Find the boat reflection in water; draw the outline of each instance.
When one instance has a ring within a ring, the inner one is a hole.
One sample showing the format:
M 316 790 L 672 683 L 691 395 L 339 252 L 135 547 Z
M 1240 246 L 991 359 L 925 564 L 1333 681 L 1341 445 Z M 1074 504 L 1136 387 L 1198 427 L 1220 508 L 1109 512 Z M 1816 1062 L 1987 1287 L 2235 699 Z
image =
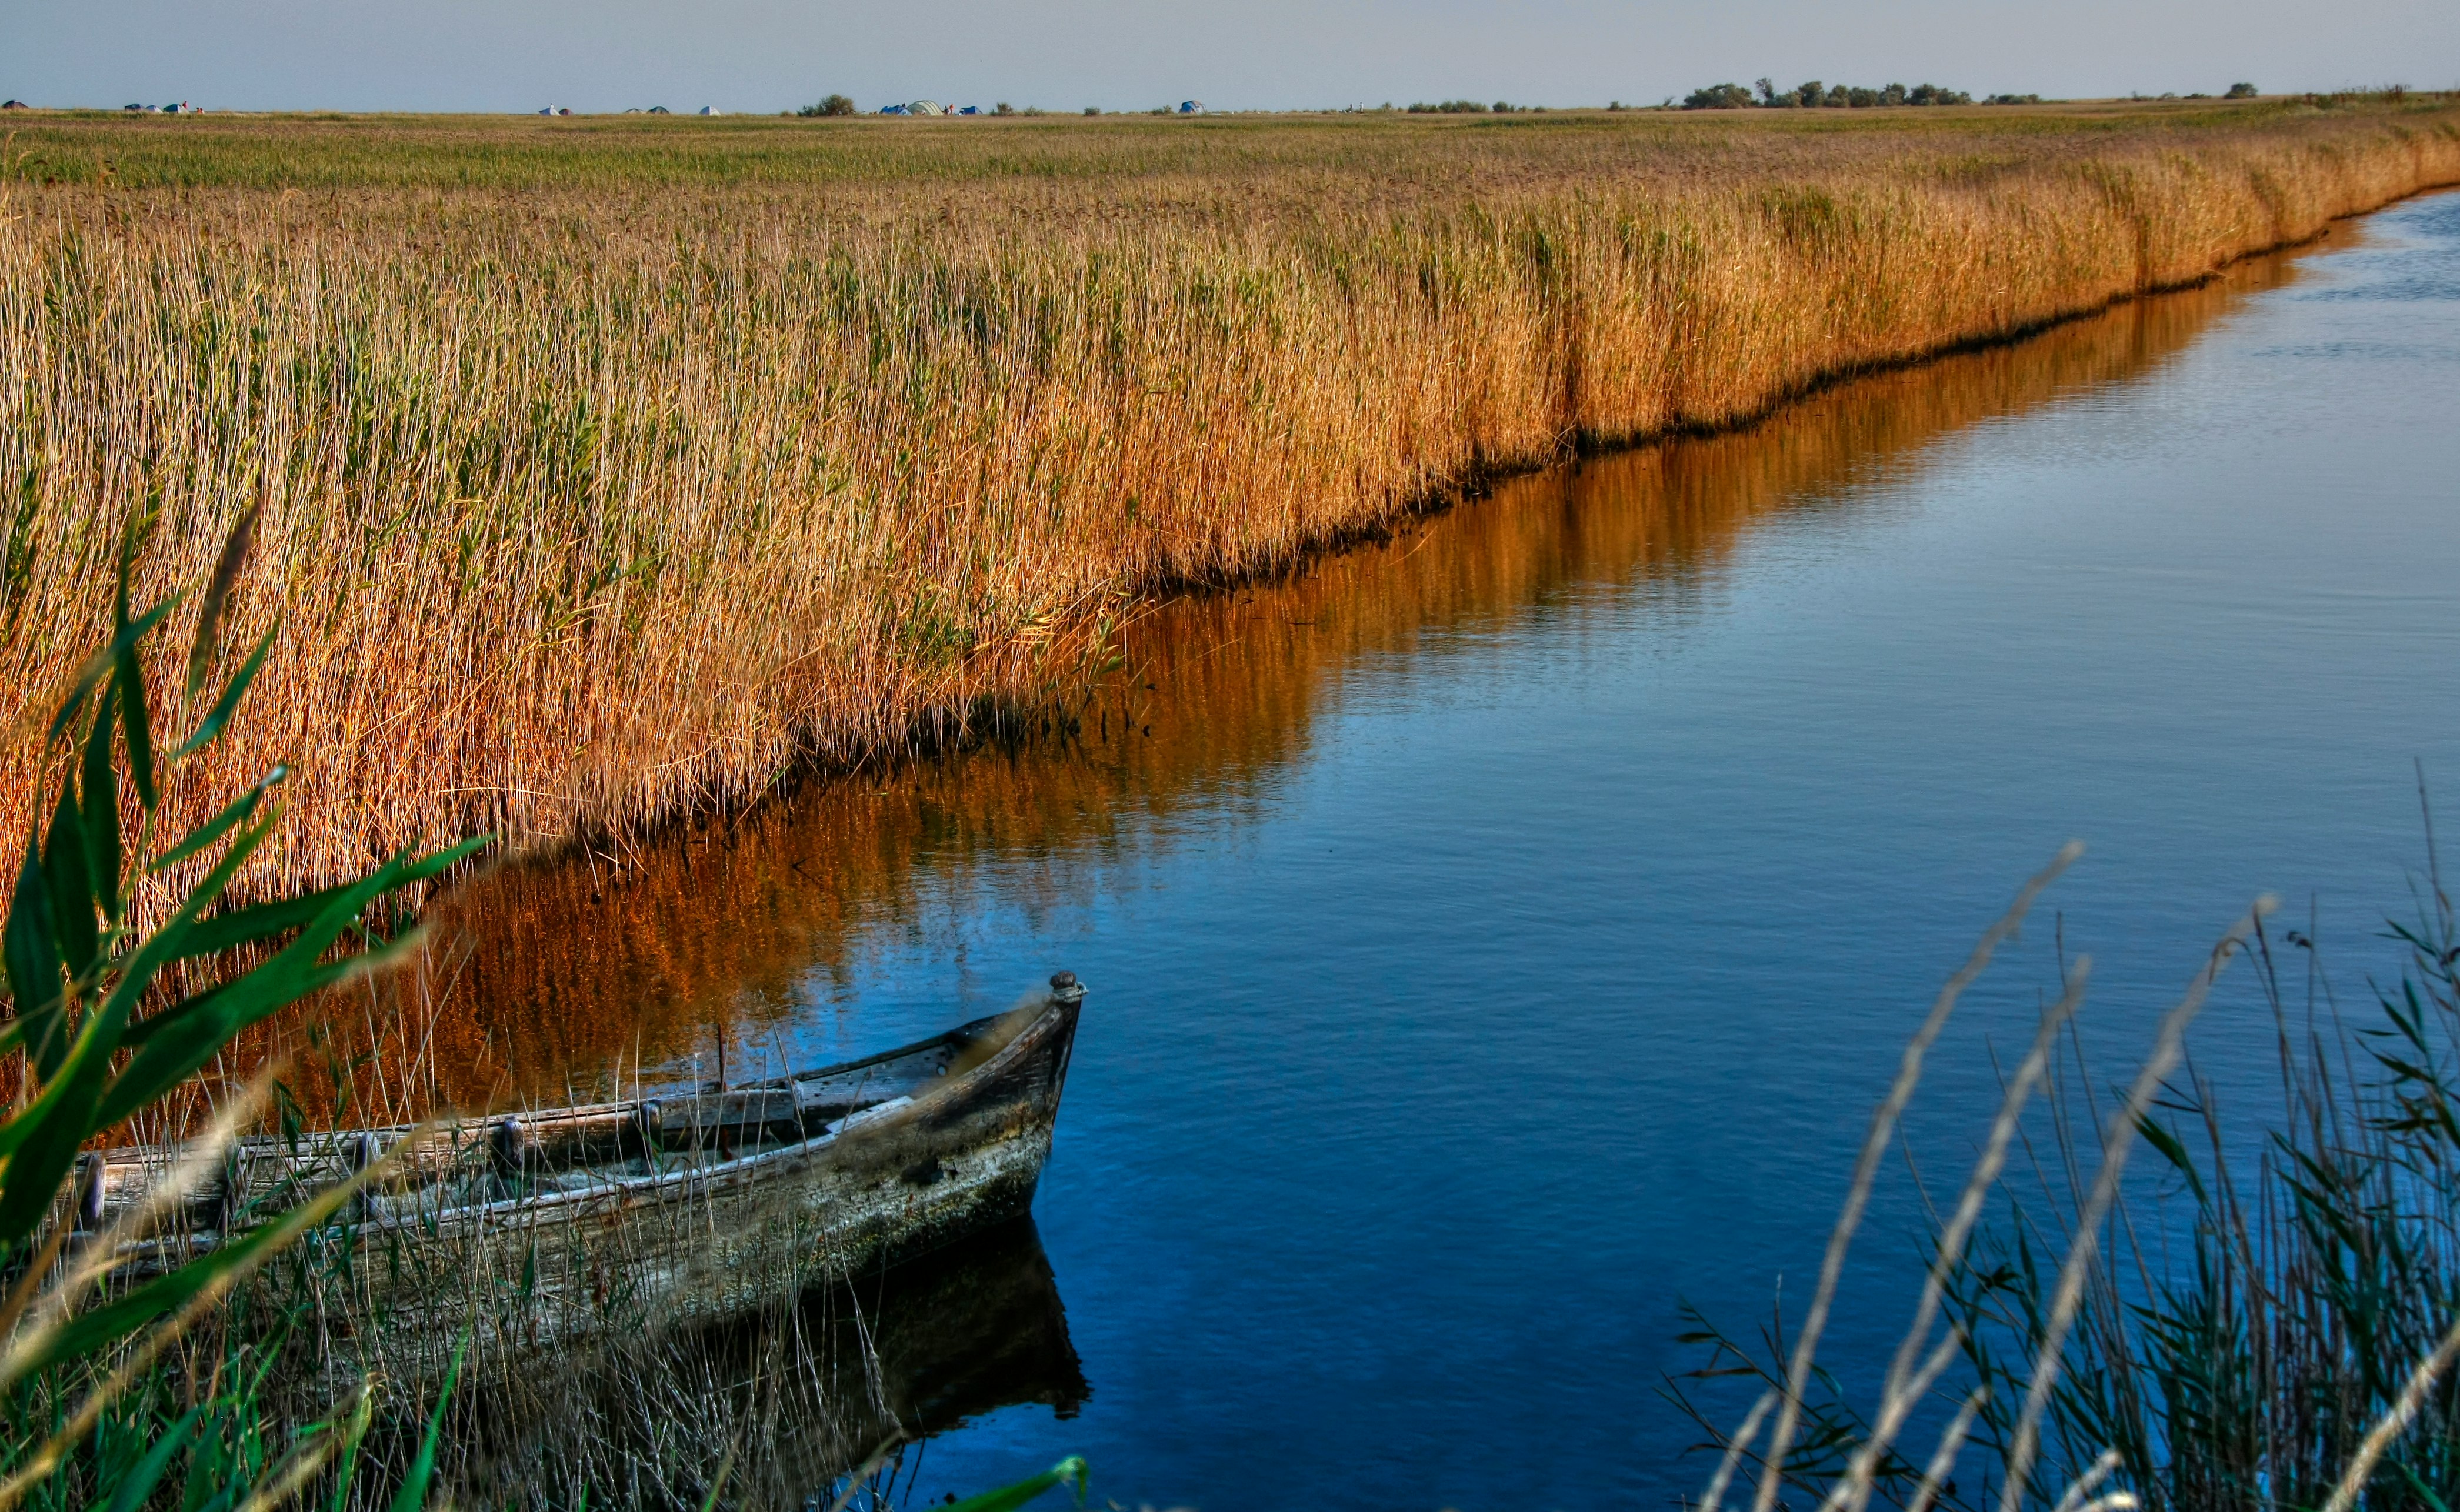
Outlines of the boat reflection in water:
M 460 1484 L 490 1504 L 582 1505 L 703 1505 L 724 1477 L 723 1501 L 732 1506 L 883 1508 L 913 1497 L 923 1440 L 1001 1409 L 1038 1404 L 1070 1418 L 1090 1396 L 1050 1265 L 1029 1216 L 884 1271 L 808 1291 L 793 1303 L 727 1322 L 629 1342 L 609 1340 L 595 1354 L 522 1379 L 490 1381 L 473 1400 L 473 1425 L 489 1443 L 464 1442 Z

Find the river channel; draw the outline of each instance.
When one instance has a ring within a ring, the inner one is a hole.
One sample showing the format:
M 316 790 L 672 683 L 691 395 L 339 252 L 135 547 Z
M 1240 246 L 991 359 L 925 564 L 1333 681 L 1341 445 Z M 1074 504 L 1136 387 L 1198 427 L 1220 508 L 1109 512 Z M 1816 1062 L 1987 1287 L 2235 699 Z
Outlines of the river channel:
M 1708 1474 L 1660 1382 L 1701 1357 L 1676 1342 L 1686 1300 L 1739 1332 L 1805 1298 L 1863 1125 L 1928 1000 L 2021 881 L 2072 836 L 2091 847 L 1940 1044 L 1908 1139 L 1946 1162 L 1970 1149 L 1998 1096 L 1990 1051 L 2022 1040 L 2064 947 L 2096 959 L 2083 1034 L 2095 1063 L 2124 1069 L 2217 934 L 2259 890 L 2278 891 L 2350 988 L 2397 962 L 2375 932 L 2425 859 L 2416 774 L 2460 810 L 2460 195 L 2398 205 L 2308 248 L 2001 347 L 1835 387 L 1744 432 L 1642 449 L 1524 478 L 1276 584 L 1169 605 L 1134 622 L 1076 736 L 816 786 L 739 822 L 577 867 L 498 872 L 466 895 L 426 1063 L 463 1101 L 548 1095 L 644 1064 L 671 1077 L 724 1045 L 736 1067 L 865 1054 L 1007 1005 L 1062 966 L 1092 987 L 1037 1218 L 1034 1367 L 1061 1379 L 981 1391 L 937 1418 L 905 1483 L 916 1500 L 985 1488 L 1081 1452 L 1099 1503 L 1337 1509 L 1665 1506 Z M 1827 1358 L 1867 1382 L 1900 1324 L 1921 1207 L 1900 1172 L 1880 1187 Z M 2267 1105 L 2271 1022 L 2242 981 L 2196 1030 L 2198 1066 L 2252 1115 Z

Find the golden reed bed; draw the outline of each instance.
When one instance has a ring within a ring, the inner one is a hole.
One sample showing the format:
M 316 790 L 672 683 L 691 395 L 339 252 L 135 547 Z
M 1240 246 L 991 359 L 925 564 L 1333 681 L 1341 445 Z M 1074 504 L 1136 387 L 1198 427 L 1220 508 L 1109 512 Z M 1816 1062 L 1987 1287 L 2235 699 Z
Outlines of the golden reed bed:
M 238 598 L 244 625 L 287 627 L 206 802 L 286 758 L 300 810 L 266 875 L 325 878 L 406 841 L 494 828 L 533 839 L 626 827 L 756 795 L 796 761 L 854 762 L 936 737 L 1070 674 L 1122 604 L 1163 588 L 1269 571 L 1494 470 L 1537 464 L 1581 446 L 1738 422 L 1825 378 L 2025 328 L 2172 284 L 2428 186 L 2460 182 L 2460 103 L 2415 98 L 2258 106 L 1193 121 L 555 121 L 38 117 L 10 139 L 0 216 L 0 678 L 9 691 L 0 833 L 22 834 L 45 699 L 103 631 L 122 524 L 142 517 L 141 598 L 196 583 L 239 512 L 263 506 L 257 550 Z

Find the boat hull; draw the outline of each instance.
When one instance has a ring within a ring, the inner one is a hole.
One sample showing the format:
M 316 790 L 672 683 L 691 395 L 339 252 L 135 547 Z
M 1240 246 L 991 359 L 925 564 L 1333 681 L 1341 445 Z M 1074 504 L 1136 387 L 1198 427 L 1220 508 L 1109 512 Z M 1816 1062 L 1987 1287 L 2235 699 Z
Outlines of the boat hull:
M 658 1102 L 614 1104 L 436 1132 L 400 1131 L 386 1166 L 349 1214 L 278 1265 L 273 1287 L 313 1286 L 329 1362 L 343 1370 L 381 1369 L 403 1380 L 425 1377 L 461 1336 L 534 1351 L 602 1331 L 661 1329 L 732 1316 L 822 1281 L 848 1281 L 1028 1213 L 1049 1153 L 1077 1025 L 1078 1002 L 1056 998 L 866 1061 Z M 368 1158 L 370 1135 L 345 1135 L 305 1152 L 251 1155 L 230 1191 L 249 1191 L 257 1213 L 335 1181 Z M 125 1246 L 124 1273 L 158 1271 L 221 1241 L 216 1231 L 196 1229 Z M 147 1181 L 124 1161 L 101 1172 L 116 1208 L 141 1206 Z M 577 1151 L 560 1174 L 545 1170 L 555 1140 Z M 813 1130 L 810 1120 L 860 1102 L 859 1111 Z M 625 1156 L 621 1167 L 590 1164 L 590 1149 Z

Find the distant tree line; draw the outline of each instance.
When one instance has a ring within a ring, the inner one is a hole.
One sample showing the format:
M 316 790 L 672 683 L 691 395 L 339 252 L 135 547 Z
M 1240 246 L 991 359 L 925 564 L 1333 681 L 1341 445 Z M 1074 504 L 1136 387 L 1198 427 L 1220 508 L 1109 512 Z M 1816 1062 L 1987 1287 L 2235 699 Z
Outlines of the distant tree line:
M 1687 110 L 1764 108 L 1856 108 L 1971 104 L 1973 99 L 1969 93 L 1924 83 L 1910 88 L 1898 82 L 1875 89 L 1839 84 L 1831 86 L 1814 79 L 1781 92 L 1770 78 L 1762 77 L 1750 88 L 1728 82 L 1695 90 L 1682 103 Z M 2013 102 L 2015 96 L 1993 96 L 1991 102 Z
M 1680 102 L 1683 110 L 1718 110 L 1762 108 L 1856 108 L 1973 104 L 1970 93 L 1924 83 L 1909 87 L 1896 82 L 1875 89 L 1810 80 L 1787 90 L 1778 90 L 1770 78 L 1762 77 L 1750 87 L 1728 82 L 1694 90 Z M 1509 114 L 1545 111 L 1548 107 L 1519 105 L 1502 101 L 1453 100 L 1410 103 L 1406 109 L 1410 114 Z M 802 106 L 791 114 L 805 117 L 840 116 L 859 115 L 857 104 L 843 94 L 830 94 L 816 103 Z M 1993 94 L 1979 101 L 1986 106 L 2040 103 L 2039 94 Z M 2232 83 L 2223 98 L 2253 98 L 2259 93 L 2253 83 Z M 1022 111 L 1003 101 L 991 113 L 1002 116 L 1045 114 L 1030 107 Z M 1633 108 L 1617 99 L 1605 108 L 1619 113 Z M 2405 92 L 2395 89 L 2386 94 L 2397 100 Z M 2211 97 L 2197 93 L 2184 97 L 2200 100 Z M 1161 107 L 1153 114 L 1173 114 L 1171 107 Z M 1086 115 L 1101 115 L 1099 108 L 1087 108 Z M 154 109 L 132 105 L 129 110 Z
M 1407 107 L 1407 112 L 1413 114 L 1509 114 L 1532 110 L 1543 112 L 1545 107 L 1523 107 L 1502 100 L 1487 103 L 1464 98 L 1438 102 L 1414 102 Z

